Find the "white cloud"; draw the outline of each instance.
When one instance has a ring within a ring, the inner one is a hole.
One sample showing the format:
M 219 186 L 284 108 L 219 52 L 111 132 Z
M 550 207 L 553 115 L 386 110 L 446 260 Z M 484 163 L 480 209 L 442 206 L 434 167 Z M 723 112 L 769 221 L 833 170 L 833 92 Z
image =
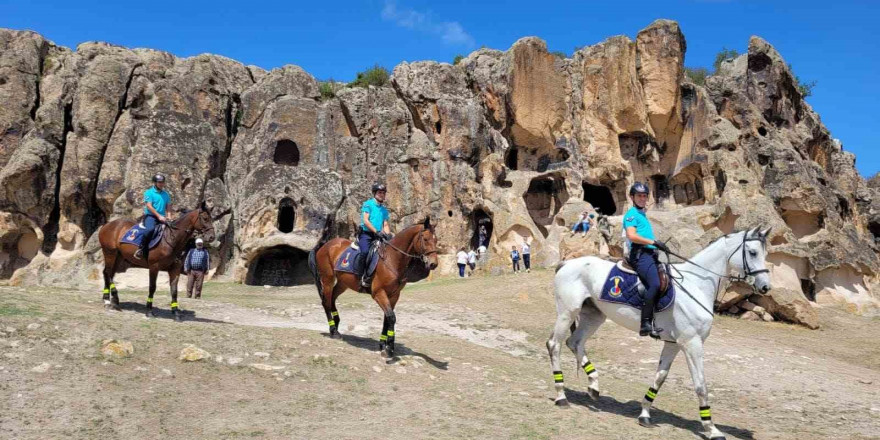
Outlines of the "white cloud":
M 430 13 L 419 12 L 408 8 L 398 8 L 395 0 L 386 0 L 381 15 L 384 20 L 393 22 L 397 25 L 405 28 L 420 31 L 439 36 L 444 43 L 451 45 L 461 45 L 467 47 L 473 47 L 475 44 L 473 37 L 468 34 L 458 22 L 437 22 L 431 17 Z

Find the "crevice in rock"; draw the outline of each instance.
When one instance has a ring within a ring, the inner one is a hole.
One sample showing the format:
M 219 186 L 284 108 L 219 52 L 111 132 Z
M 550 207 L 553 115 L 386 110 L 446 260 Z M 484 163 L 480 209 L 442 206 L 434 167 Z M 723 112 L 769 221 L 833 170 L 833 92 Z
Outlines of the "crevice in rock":
M 349 110 L 344 101 L 340 99 L 340 107 L 351 135 L 359 139 L 361 139 L 357 129 Z
M 47 255 L 52 253 L 57 243 L 57 236 L 59 227 L 60 211 L 60 193 L 61 175 L 66 148 L 67 137 L 69 133 L 73 131 L 72 122 L 72 103 L 67 103 L 64 108 L 63 125 L 63 131 L 60 144 L 58 145 L 59 153 L 59 157 L 56 171 L 53 201 L 53 206 L 46 224 L 42 228 L 44 237 L 41 249 L 42 252 Z
M 434 141 L 432 133 L 426 127 L 417 109 L 405 98 L 396 81 L 392 81 L 392 85 L 398 99 L 400 99 L 405 105 L 410 114 L 414 126 L 427 134 L 432 141 Z
M 231 94 L 227 99 L 225 114 L 226 142 L 223 151 L 215 151 L 212 155 L 210 159 L 211 168 L 209 172 L 209 180 L 212 178 L 219 178 L 225 182 L 225 175 L 227 164 L 235 138 L 241 125 L 242 110 L 240 96 L 237 94 Z
M 35 97 L 33 105 L 31 109 L 30 114 L 31 120 L 36 121 L 36 114 L 40 106 L 41 99 L 40 90 L 42 79 L 42 75 L 46 54 L 44 49 L 39 58 L 39 66 L 35 82 Z

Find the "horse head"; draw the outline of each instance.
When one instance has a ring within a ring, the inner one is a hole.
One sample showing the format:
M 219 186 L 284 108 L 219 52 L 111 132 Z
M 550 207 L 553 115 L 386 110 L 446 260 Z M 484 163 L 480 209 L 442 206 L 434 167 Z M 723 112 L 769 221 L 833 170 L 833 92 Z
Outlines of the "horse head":
M 197 217 L 193 224 L 193 229 L 202 234 L 206 242 L 210 243 L 214 241 L 216 237 L 213 225 L 213 219 L 207 206 L 206 202 L 203 201 L 197 210 L 195 210 Z
M 433 226 L 430 221 L 430 217 L 426 217 L 422 225 L 422 229 L 420 230 L 415 238 L 415 244 L 414 248 L 415 252 L 421 255 L 423 261 L 429 270 L 434 270 L 438 266 L 437 247 L 437 241 Z
M 742 241 L 739 246 L 742 252 L 738 254 L 735 250 L 729 259 L 735 267 L 739 268 L 749 284 L 750 284 L 761 294 L 766 294 L 771 288 L 771 282 L 768 269 L 766 267 L 767 241 L 771 228 L 763 230 L 759 227 L 744 232 Z

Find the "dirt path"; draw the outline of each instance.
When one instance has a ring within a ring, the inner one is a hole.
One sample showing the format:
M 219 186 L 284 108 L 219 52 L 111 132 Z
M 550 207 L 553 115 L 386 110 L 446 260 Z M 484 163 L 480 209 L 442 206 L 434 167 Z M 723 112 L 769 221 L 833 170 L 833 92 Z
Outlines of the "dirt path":
M 57 289 L 0 287 L 0 438 L 481 438 L 694 439 L 699 429 L 696 400 L 683 357 L 678 358 L 656 401 L 654 416 L 660 427 L 650 431 L 636 425 L 639 401 L 654 373 L 661 344 L 639 338 L 609 322 L 588 343 L 588 352 L 598 368 L 603 396 L 595 403 L 585 396 L 586 379 L 576 375 L 573 355 L 564 353 L 566 379 L 573 408 L 563 411 L 553 406 L 552 380 L 543 344 L 554 317 L 550 272 L 540 271 L 527 275 L 440 281 L 408 287 L 398 307 L 397 339 L 401 356 L 389 363 L 375 352 L 382 314 L 369 297 L 348 292 L 339 299 L 344 341 L 326 339 L 325 319 L 313 287 L 263 288 L 223 284 L 207 284 L 203 301 L 181 299 L 189 320 L 179 324 L 170 320 L 166 309 L 156 320 L 142 317 L 143 292 L 122 292 L 124 312 L 101 312 L 100 293 Z M 880 433 L 880 343 L 879 320 L 856 317 L 831 308 L 820 309 L 823 330 L 811 331 L 779 323 L 753 323 L 719 317 L 707 344 L 706 368 L 715 420 L 730 438 L 877 438 Z M 100 351 L 104 339 L 131 341 L 135 352 L 126 358 L 105 358 Z M 208 360 L 182 363 L 177 357 L 188 343 L 210 352 Z M 156 302 L 167 309 L 167 299 Z

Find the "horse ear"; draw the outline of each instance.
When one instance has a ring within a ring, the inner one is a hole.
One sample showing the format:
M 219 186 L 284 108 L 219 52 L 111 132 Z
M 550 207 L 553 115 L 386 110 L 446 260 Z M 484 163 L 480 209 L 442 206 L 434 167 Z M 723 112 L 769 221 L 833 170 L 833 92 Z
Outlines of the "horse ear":
M 431 227 L 430 220 L 430 216 L 427 216 L 424 221 L 423 225 L 424 229 L 430 229 Z
M 208 207 L 207 206 L 206 201 L 202 201 L 200 205 L 200 209 L 204 211 L 209 211 Z
M 764 230 L 765 231 L 760 232 L 761 236 L 764 238 L 768 237 L 771 230 L 772 230 L 772 226 Z

